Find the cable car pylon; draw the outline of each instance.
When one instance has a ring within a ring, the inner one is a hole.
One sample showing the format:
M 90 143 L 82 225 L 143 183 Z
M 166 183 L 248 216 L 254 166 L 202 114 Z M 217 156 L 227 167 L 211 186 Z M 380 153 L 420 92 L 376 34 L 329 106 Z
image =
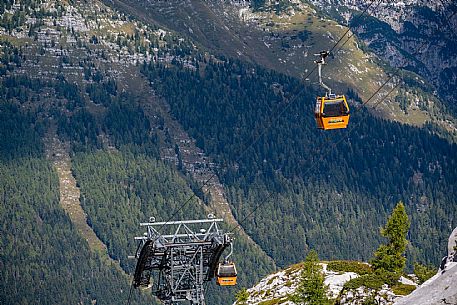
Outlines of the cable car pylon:
M 134 237 L 139 243 L 135 256 L 131 257 L 137 259 L 133 282 L 133 287 L 152 288 L 152 293 L 166 305 L 173 305 L 182 302 L 187 302 L 194 305 L 205 305 L 204 284 L 211 281 L 214 277 L 218 275 L 221 264 L 219 261 L 222 254 L 227 247 L 233 247 L 231 233 L 225 233 L 217 226 L 223 219 L 216 219 L 211 213 L 207 219 L 163 222 L 156 222 L 152 216 L 148 223 L 140 223 L 140 227 L 146 227 L 146 231 L 143 236 Z M 230 279 L 233 286 L 233 271 Z M 236 269 L 235 270 L 234 280 L 236 284 Z M 235 264 L 229 263 L 233 268 Z

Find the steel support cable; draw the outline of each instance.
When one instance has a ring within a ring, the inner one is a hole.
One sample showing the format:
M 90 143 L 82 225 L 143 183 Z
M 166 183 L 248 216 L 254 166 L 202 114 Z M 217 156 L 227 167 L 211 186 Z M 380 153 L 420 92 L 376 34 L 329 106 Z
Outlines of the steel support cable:
M 371 101 L 382 89 L 384 87 L 389 83 L 402 67 L 398 67 L 395 73 L 390 76 L 366 101 L 361 104 L 360 109 Z M 251 212 L 240 221 L 239 220 L 238 225 L 236 225 L 228 231 L 235 234 L 241 229 L 241 224 L 245 221 L 256 212 L 256 210 L 262 205 L 258 203 Z M 376 103 L 374 104 L 373 109 L 374 109 L 400 85 L 399 81 L 387 94 Z M 349 129 L 348 134 L 352 133 L 352 131 L 359 127 L 362 121 L 361 119 L 357 124 L 353 126 Z M 341 143 L 344 139 L 339 140 L 339 141 L 332 143 L 330 151 L 332 151 L 337 145 L 337 144 Z M 312 166 L 305 172 L 305 175 L 309 173 L 319 162 L 314 162 Z M 264 202 L 272 197 L 273 193 L 271 192 L 260 202 Z M 320 151 L 325 145 L 321 145 L 316 151 Z M 324 155 L 322 153 L 318 161 L 321 161 Z
M 253 147 L 264 135 L 273 125 L 290 107 L 298 98 L 305 90 L 305 88 L 303 88 L 290 100 L 286 107 L 285 107 L 277 114 L 273 120 L 267 122 L 266 126 L 262 126 L 261 131 L 257 137 L 251 141 L 247 142 L 249 143 L 234 162 L 237 163 L 242 159 L 249 149 Z M 186 206 L 196 197 L 195 191 L 180 207 L 175 210 L 172 214 L 159 229 L 161 229 L 170 221 Z M 360 18 L 365 15 L 369 8 L 377 1 L 380 3 L 383 0 L 372 0 L 368 6 L 364 10 L 361 14 L 357 15 L 356 20 Z M 213 179 L 218 175 L 214 173 L 198 188 L 201 190 Z M 330 51 L 334 50 L 337 45 L 341 42 L 350 30 L 350 27 L 345 32 L 340 38 L 333 46 Z M 315 65 L 314 68 L 304 77 L 305 81 L 316 69 Z
M 263 203 L 272 198 L 274 194 L 273 192 L 269 192 L 269 193 L 264 199 L 260 201 L 262 203 L 257 204 L 252 211 L 248 214 L 240 221 L 238 221 L 238 224 L 229 229 L 229 233 L 237 234 L 240 229 L 241 231 L 241 224 L 243 223 L 254 214 Z M 306 175 L 319 164 L 320 161 L 322 161 L 325 154 L 321 154 L 317 162 L 313 162 L 312 166 L 308 168 L 304 175 Z M 382 87 L 379 87 L 376 91 L 366 102 L 361 105 L 362 107 L 367 104 L 367 102 L 371 100 L 382 88 L 384 86 L 393 78 L 391 76 L 388 80 L 383 83 Z M 374 109 L 389 95 L 398 87 L 400 83 L 399 83 L 391 89 L 384 97 L 377 102 L 373 108 Z M 333 151 L 339 143 L 343 142 L 346 139 L 341 139 L 338 141 L 333 143 L 330 147 L 329 151 Z M 348 135 L 352 133 L 352 131 L 358 128 L 363 120 L 361 120 L 348 131 Z M 324 147 L 324 143 L 316 150 L 319 151 Z
M 378 7 L 381 2 L 382 4 L 382 0 L 372 0 L 370 4 L 363 10 L 361 14 L 357 15 L 354 19 L 354 23 L 357 19 L 357 21 L 365 15 L 370 7 L 377 1 L 378 1 L 378 5 L 377 3 L 376 8 Z M 333 51 L 336 47 L 345 37 L 351 30 L 348 24 L 348 29 L 343 33 L 339 39 L 332 47 L 328 52 L 332 55 Z M 317 66 L 315 65 L 307 75 L 303 77 L 303 80 L 307 80 L 316 70 Z M 302 91 L 297 95 L 300 95 L 304 90 L 303 88 Z M 336 53 L 342 48 L 341 46 Z M 343 46 L 346 44 L 347 40 L 346 41 L 343 45 Z M 349 37 L 350 39 L 354 33 Z
M 257 137 L 250 142 L 235 161 L 237 164 L 247 152 L 251 148 L 258 142 L 273 125 L 277 121 L 282 117 L 285 112 L 287 112 L 290 107 L 299 97 L 305 90 L 305 88 L 303 88 L 290 100 L 286 107 L 285 107 L 276 115 L 274 119 L 269 122 L 266 122 L 266 126 L 262 126 L 261 131 Z M 180 207 L 175 210 L 172 214 L 158 230 L 159 232 L 169 222 L 197 196 L 194 191 L 193 193 Z M 380 2 L 383 0 L 372 0 L 362 13 L 358 15 L 355 19 L 361 18 L 376 1 Z M 333 51 L 336 47 L 344 38 L 350 30 L 349 27 L 345 32 L 339 39 L 332 47 L 329 51 Z M 216 173 L 214 173 L 198 188 L 201 190 L 206 186 L 207 186 L 210 181 L 216 177 Z M 132 281 L 128 301 L 128 305 L 130 305 L 131 296 L 133 285 L 133 279 Z M 316 69 L 315 65 L 314 67 L 304 78 L 305 81 Z
M 340 46 L 338 48 L 335 52 L 335 54 L 338 54 L 346 44 L 355 34 L 354 30 L 348 37 L 344 43 Z M 379 1 L 377 5 L 375 6 L 374 10 L 376 10 L 382 2 L 383 1 Z M 350 29 L 350 25 L 348 23 L 348 29 Z M 346 33 L 347 34 L 349 31 L 346 32 Z
M 370 96 L 366 101 L 361 104 L 361 108 L 370 102 L 378 92 L 380 92 L 384 86 L 386 86 L 394 77 L 398 75 L 398 72 L 402 69 L 406 67 L 406 64 L 396 68 L 395 72 Z M 241 224 L 249 218 L 260 206 L 260 204 L 255 206 L 253 211 L 246 216 L 235 226 L 230 229 L 230 232 L 233 233 L 237 232 L 241 227 Z M 376 103 L 374 104 L 373 109 L 374 109 L 401 84 L 399 81 L 387 94 Z M 413 55 L 418 55 L 423 47 L 425 46 L 426 42 L 424 41 L 421 45 L 416 51 Z M 348 133 L 350 134 L 355 128 L 359 127 L 362 121 L 359 121 L 356 125 L 351 128 Z M 307 173 L 319 163 L 317 161 L 308 169 Z M 446 20 L 449 21 L 457 12 L 457 11 L 451 14 Z M 335 146 L 343 141 L 342 138 L 340 141 L 333 143 L 332 150 Z M 269 199 L 274 193 L 270 193 L 263 201 L 263 202 Z M 238 227 L 240 227 L 235 232 L 234 230 Z M 322 154 L 320 160 L 322 160 Z M 429 45 L 432 43 L 430 41 Z
M 256 212 L 259 207 L 266 201 L 270 199 L 274 194 L 273 192 L 268 193 L 267 190 L 268 195 L 258 204 L 254 207 L 252 211 L 248 214 L 236 225 L 230 228 L 229 232 L 235 234 L 242 228 L 241 225 L 243 223 Z M 403 66 L 397 67 L 391 75 L 366 101 L 362 103 L 360 109 L 364 106 L 368 104 L 395 76 L 397 76 L 401 69 L 406 68 L 407 62 Z M 392 93 L 401 83 L 400 80 L 389 92 L 376 103 L 374 104 L 373 109 L 374 109 Z M 425 40 L 416 51 L 413 55 L 415 56 L 419 54 L 426 43 Z M 348 131 L 348 134 L 352 133 L 356 128 L 358 128 L 363 120 L 361 120 L 354 126 Z M 314 162 L 311 167 L 309 167 L 305 174 L 308 174 L 319 162 Z M 335 148 L 337 144 L 341 143 L 345 139 L 341 139 L 341 140 L 334 143 L 331 147 L 331 151 Z M 449 21 L 457 12 L 457 11 L 451 14 L 446 20 Z M 323 159 L 324 154 L 321 154 L 319 160 L 319 161 Z M 320 150 L 323 146 L 322 144 L 318 149 Z M 430 42 L 429 45 L 430 46 L 432 42 Z
M 277 121 L 288 109 L 293 102 L 304 92 L 303 88 L 288 104 L 264 130 L 250 145 L 248 145 L 237 160 L 239 161 L 244 154 L 259 140 L 272 125 L 272 123 Z M 254 214 L 261 205 L 259 204 L 235 226 L 229 229 L 229 232 L 236 233 L 242 228 L 241 224 Z M 398 67 L 394 73 L 371 95 L 369 99 L 363 103 L 361 108 L 367 104 L 381 89 L 389 83 L 392 78 L 397 75 L 399 71 L 402 67 Z M 196 196 L 194 192 L 179 209 L 175 211 L 172 215 L 161 228 L 162 228 L 181 210 Z M 389 92 L 374 105 L 373 110 L 398 87 L 402 82 L 398 82 Z M 201 189 L 209 183 L 216 175 L 215 173 L 209 177 L 200 188 Z M 333 50 L 350 30 L 350 27 L 330 50 Z M 361 18 L 375 1 L 373 0 L 370 4 L 357 18 Z M 132 282 L 129 293 L 128 301 L 128 305 L 130 305 L 131 297 L 133 286 L 133 279 Z M 362 120 L 349 130 L 348 134 L 352 133 L 352 131 L 359 127 L 362 122 Z M 347 43 L 354 34 L 353 32 L 348 38 L 344 44 L 336 51 L 338 52 Z M 343 138 L 339 141 L 332 144 L 332 149 L 344 140 Z M 316 65 L 311 71 L 304 79 L 306 79 L 316 70 Z M 457 12 L 457 11 L 451 14 L 446 20 L 448 22 Z M 315 162 L 308 170 L 307 173 L 319 163 Z M 273 193 L 271 193 L 262 201 L 265 201 L 272 197 Z M 321 155 L 319 160 L 322 160 L 323 155 Z M 425 41 L 421 46 L 421 47 L 425 45 Z M 420 48 L 416 51 L 420 52 Z
M 362 13 L 357 16 L 354 20 L 358 20 L 359 19 L 364 15 L 365 15 L 369 8 L 377 1 L 378 1 L 378 3 L 376 7 L 378 7 L 382 0 L 372 0 L 370 4 L 362 11 Z M 340 38 L 329 51 L 329 53 L 333 53 L 332 52 L 336 47 L 351 30 L 351 29 L 348 23 L 348 27 L 344 34 L 340 37 Z
M 259 201 L 260 203 L 255 206 L 252 211 L 248 214 L 240 221 L 238 221 L 238 224 L 229 229 L 229 233 L 237 234 L 239 230 L 243 227 L 241 225 L 257 211 L 259 207 L 261 207 L 263 203 L 272 198 L 274 194 L 273 192 L 268 192 L 268 193 L 263 200 Z M 366 102 L 361 105 L 361 109 L 365 105 L 394 77 L 389 77 L 389 79 L 384 82 L 381 87 L 378 88 Z M 322 161 L 325 154 L 321 154 L 318 160 L 312 164 L 304 174 L 304 176 L 306 175 L 318 165 L 320 161 Z M 376 103 L 373 109 L 375 109 L 379 104 L 381 102 L 397 88 L 399 84 L 395 85 L 380 101 Z M 339 141 L 332 143 L 329 150 L 330 152 L 334 150 L 338 144 L 346 139 L 340 139 Z M 360 125 L 363 120 L 361 120 L 354 126 L 348 131 L 348 136 L 356 128 L 360 126 Z M 317 148 L 317 152 L 324 148 L 325 142 L 319 147 Z
M 449 21 L 457 12 L 457 11 L 454 11 L 449 17 L 445 19 L 445 23 L 448 25 L 449 29 L 453 35 L 457 37 L 452 27 L 449 22 Z M 336 53 L 337 55 L 346 44 L 350 39 L 351 38 L 355 35 L 355 32 L 352 33 L 352 34 L 348 36 L 348 39 L 335 51 L 335 55 Z M 379 2 L 375 8 L 374 8 L 376 11 L 377 7 L 383 2 Z M 439 0 L 443 3 L 443 7 L 444 9 L 444 5 L 443 0 Z

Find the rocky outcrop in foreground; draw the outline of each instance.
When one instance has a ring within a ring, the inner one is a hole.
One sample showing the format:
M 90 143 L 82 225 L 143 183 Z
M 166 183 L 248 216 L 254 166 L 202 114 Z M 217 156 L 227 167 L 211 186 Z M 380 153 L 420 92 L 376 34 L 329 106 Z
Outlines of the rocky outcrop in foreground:
M 347 282 L 361 275 L 353 272 L 339 272 L 331 270 L 332 262 L 325 263 L 321 263 L 323 273 L 325 277 L 324 283 L 327 287 L 327 296 L 331 299 L 335 300 L 339 305 L 360 305 L 369 302 L 385 305 L 440 305 L 444 304 L 453 305 L 457 305 L 457 229 L 456 227 L 449 238 L 448 247 L 448 256 L 444 257 L 437 274 L 425 282 L 410 294 L 406 296 L 396 295 L 390 286 L 385 284 L 379 289 L 372 289 L 362 286 L 355 289 L 349 289 L 344 287 Z M 249 296 L 244 304 L 251 305 L 271 304 L 296 305 L 290 298 L 295 292 L 299 284 L 302 264 L 298 264 L 289 267 L 284 270 L 268 276 L 262 280 L 255 286 L 247 290 Z M 418 286 L 412 280 L 402 276 L 398 282 L 407 286 Z M 367 264 L 355 262 L 351 262 L 354 264 L 364 265 L 369 268 Z M 240 305 L 236 301 L 233 305 Z M 411 278 L 415 278 L 415 276 L 407 276 Z
M 391 288 L 385 285 L 379 290 L 370 289 L 365 287 L 361 287 L 349 290 L 343 289 L 345 284 L 350 280 L 359 277 L 359 274 L 352 272 L 339 272 L 331 270 L 327 266 L 331 263 L 321 263 L 322 268 L 325 278 L 324 285 L 327 285 L 327 296 L 334 300 L 338 299 L 338 304 L 343 305 L 355 305 L 362 304 L 369 299 L 375 300 L 377 304 L 390 305 L 401 296 L 395 295 Z M 274 304 L 289 305 L 298 305 L 290 300 L 290 298 L 298 287 L 300 280 L 301 269 L 302 265 L 297 264 L 279 272 L 270 275 L 263 279 L 255 286 L 247 290 L 249 297 L 245 304 L 252 305 Z M 402 277 L 399 281 L 414 285 L 414 283 L 407 279 Z M 240 305 L 236 301 L 233 305 Z
M 450 304 L 454 305 L 457 304 L 457 229 L 456 227 L 449 237 L 448 248 L 448 256 L 443 258 L 442 262 L 437 274 L 425 282 L 417 289 L 412 293 L 406 297 L 399 300 L 395 305 L 407 305 L 411 304 L 420 305 L 435 305 Z

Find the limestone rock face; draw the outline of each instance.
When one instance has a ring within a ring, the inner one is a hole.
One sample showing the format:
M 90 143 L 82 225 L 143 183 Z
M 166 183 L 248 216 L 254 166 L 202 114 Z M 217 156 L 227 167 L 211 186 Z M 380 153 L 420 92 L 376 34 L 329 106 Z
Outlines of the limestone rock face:
M 457 26 L 457 19 L 453 13 L 456 9 L 456 1 L 407 0 L 399 1 L 332 0 L 310 0 L 313 4 L 341 22 L 345 23 L 359 15 L 367 8 L 366 14 L 374 18 L 369 26 L 363 23 L 358 23 L 351 28 L 365 44 L 380 57 L 394 67 L 408 67 L 407 69 L 415 72 L 428 80 L 436 88 L 436 92 L 449 106 L 453 106 L 456 79 L 457 75 L 457 48 L 455 48 L 455 30 Z
M 449 237 L 448 248 L 448 256 L 444 258 L 439 269 L 437 274 L 425 282 L 417 289 L 409 295 L 399 300 L 395 305 L 409 305 L 407 304 L 421 305 L 457 304 L 457 250 L 455 249 L 457 240 L 457 228 L 455 228 Z
M 399 300 L 395 305 L 407 305 L 411 304 L 418 305 L 430 305 L 453 304 L 457 304 L 457 262 L 448 263 L 446 270 L 441 270 L 433 277 L 427 281 L 409 295 Z
M 457 262 L 457 227 L 456 227 L 451 234 L 448 241 L 448 260 L 450 261 Z
M 345 291 L 343 289 L 345 283 L 352 279 L 359 277 L 358 273 L 350 272 L 336 272 L 328 269 L 328 263 L 321 263 L 323 273 L 325 277 L 324 284 L 328 288 L 327 295 L 330 299 L 338 300 L 336 304 L 343 305 L 358 305 L 367 304 L 371 299 L 380 305 L 392 305 L 400 296 L 396 295 L 388 285 L 384 285 L 382 289 L 378 290 L 362 287 Z M 246 291 L 250 294 L 245 304 L 252 305 L 272 304 L 293 305 L 299 305 L 288 298 L 295 293 L 300 281 L 301 268 L 297 264 L 286 269 L 270 275 L 263 279 L 255 286 Z M 236 301 L 233 305 L 240 305 Z M 407 278 L 402 281 L 409 281 Z M 412 281 L 411 284 L 416 285 Z
M 380 305 L 390 305 L 394 303 L 392 302 L 400 297 L 396 296 L 388 286 L 384 285 L 381 290 L 377 291 L 378 290 L 371 289 L 364 287 L 360 287 L 354 290 L 350 290 L 342 294 L 338 304 L 343 305 L 360 305 L 367 304 L 371 301 L 373 301 Z

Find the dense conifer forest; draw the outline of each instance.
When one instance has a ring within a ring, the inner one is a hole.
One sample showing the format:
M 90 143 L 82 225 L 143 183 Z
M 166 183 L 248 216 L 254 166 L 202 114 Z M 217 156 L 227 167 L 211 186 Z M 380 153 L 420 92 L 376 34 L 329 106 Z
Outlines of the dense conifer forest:
M 154 216 L 157 221 L 168 221 L 174 212 L 173 220 L 180 219 L 205 219 L 209 211 L 201 200 L 195 197 L 184 208 L 179 209 L 192 195 L 192 191 L 185 179 L 181 176 L 167 164 L 144 155 L 136 155 L 129 151 L 114 153 L 100 151 L 92 154 L 86 153 L 76 154 L 74 161 L 75 175 L 81 186 L 83 207 L 89 216 L 89 222 L 99 237 L 107 243 L 110 255 L 121 262 L 121 266 L 130 273 L 134 271 L 136 260 L 127 260 L 127 255 L 133 255 L 137 245 L 134 236 L 141 236 L 143 232 L 139 226 L 139 222 L 147 222 L 150 216 Z M 271 262 L 260 259 L 259 250 L 252 247 L 242 238 L 237 238 L 235 246 L 237 250 L 234 256 L 238 263 L 240 271 L 240 285 L 246 286 L 251 285 L 262 276 L 274 270 Z M 209 294 L 209 301 L 215 304 L 234 294 L 234 289 L 219 289 L 214 286 L 209 288 L 214 292 Z
M 56 122 L 58 137 L 71 142 L 73 173 L 81 190 L 81 203 L 88 217 L 88 222 L 98 236 L 107 246 L 109 255 L 128 273 L 132 274 L 136 261 L 126 259 L 135 252 L 137 245 L 133 237 L 143 234 L 138 224 L 153 216 L 162 221 L 168 220 L 172 212 L 178 211 L 172 219 L 205 218 L 211 210 L 205 207 L 204 198 L 196 196 L 182 210 L 178 209 L 199 187 L 191 177 L 177 171 L 176 167 L 159 160 L 159 139 L 151 129 L 151 123 L 137 102 L 127 93 L 119 94 L 106 86 L 99 87 L 97 92 L 110 98 L 104 102 L 106 109 L 100 116 L 89 112 L 78 86 L 70 85 L 62 79 L 54 82 L 39 82 L 25 77 L 5 77 L 0 91 L 5 98 L 16 102 L 1 104 L 2 123 L 7 127 L 2 128 L 2 157 L 6 160 L 36 155 L 53 177 L 54 211 L 64 217 L 76 240 L 79 236 L 58 204 L 58 181 L 49 163 L 45 160 L 42 140 L 52 121 Z M 265 259 L 245 238 L 237 237 L 235 258 L 240 266 L 240 285 L 248 286 L 275 269 L 273 262 Z M 93 263 L 103 272 L 113 272 L 122 290 L 117 294 L 106 291 L 110 296 L 105 297 L 104 292 L 87 294 L 94 298 L 104 298 L 108 304 L 127 297 L 128 283 L 118 271 L 103 265 L 98 256 L 91 253 L 86 245 L 76 258 L 72 253 L 62 254 L 63 258 L 81 260 L 85 267 L 80 271 L 66 271 L 72 276 L 87 276 L 85 272 L 94 268 Z M 62 102 L 21 111 L 18 105 L 35 100 L 38 105 L 43 105 L 38 94 L 44 90 L 54 90 L 66 93 L 66 97 L 56 93 L 57 97 L 62 98 Z M 212 284 L 209 288 L 208 300 L 216 305 L 234 297 L 234 289 L 221 289 Z M 112 148 L 108 149 L 102 142 L 100 135 L 108 135 Z M 26 267 L 35 272 L 35 266 L 31 260 L 24 259 Z M 105 282 L 87 285 L 108 285 L 114 276 L 105 276 Z M 90 289 L 85 286 L 77 286 L 74 290 L 76 294 L 82 289 Z M 62 292 L 62 296 L 73 302 L 70 295 Z M 16 258 L 11 258 L 7 264 L 17 263 Z M 22 193 L 31 196 L 23 185 Z M 102 274 L 96 274 L 92 277 L 102 279 Z M 53 118 L 47 117 L 46 112 L 53 113 Z M 85 261 L 80 259 L 81 254 L 87 256 Z M 135 291 L 135 299 L 140 299 L 139 294 Z M 67 240 L 61 246 L 66 247 Z M 81 294 L 82 301 L 86 295 Z M 71 110 L 70 116 L 66 110 Z
M 0 136 L 2 140 L 0 148 L 0 221 L 1 230 L 0 243 L 0 304 L 93 304 L 94 299 L 99 304 L 112 304 L 128 298 L 129 280 L 118 269 L 106 265 L 98 255 L 91 253 L 87 244 L 77 232 L 67 216 L 59 205 L 59 186 L 57 176 L 50 163 L 44 158 L 41 137 L 42 126 L 11 103 L 0 102 Z M 151 298 L 144 295 L 133 295 L 134 301 L 139 304 L 150 304 Z
M 212 284 L 208 288 L 208 304 L 227 304 L 233 300 L 236 288 L 249 286 L 277 268 L 304 260 L 310 249 L 316 250 L 322 259 L 354 259 L 367 261 L 383 240 L 378 230 L 397 201 L 403 201 L 411 221 L 407 249 L 407 263 L 410 269 L 415 262 L 436 265 L 443 256 L 449 230 L 456 226 L 457 146 L 433 134 L 426 128 L 420 129 L 377 118 L 363 108 L 356 94 L 350 91 L 352 113 L 350 127 L 346 130 L 323 132 L 316 129 L 312 111 L 315 96 L 321 93 L 297 79 L 245 62 L 198 53 L 186 66 L 178 57 L 165 64 L 151 61 L 138 67 L 159 97 L 165 99 L 172 115 L 214 162 L 217 173 L 225 188 L 232 211 L 243 228 L 269 257 L 238 233 L 238 227 L 228 225 L 223 228 L 236 234 L 234 258 L 239 270 L 239 287 L 221 289 Z M 143 234 L 138 224 L 154 216 L 158 221 L 205 218 L 211 210 L 199 184 L 178 165 L 163 161 L 159 153 L 165 141 L 148 117 L 144 106 L 132 92 L 119 90 L 115 79 L 103 75 L 87 62 L 80 61 L 81 75 L 87 83 L 70 82 L 63 72 L 51 79 L 41 79 L 25 74 L 14 73 L 26 58 L 19 47 L 2 40 L 0 66 L 0 304 L 119 304 L 127 300 L 132 274 L 136 261 L 127 259 L 137 248 L 133 237 Z M 109 256 L 120 264 L 122 269 L 109 265 L 90 249 L 59 204 L 59 183 L 56 171 L 45 157 L 43 139 L 54 126 L 58 138 L 71 144 L 72 173 L 81 191 L 80 203 L 87 214 L 88 224 L 107 247 Z M 18 13 L 0 21 L 0 26 L 8 32 L 24 23 L 24 13 Z M 191 55 L 193 50 L 177 43 L 179 39 L 171 35 L 165 39 L 176 43 L 167 55 Z M 134 291 L 132 304 L 155 304 L 151 294 Z M 49 13 L 34 10 L 34 1 L 24 1 L 24 5 L 36 18 Z M 10 9 L 15 2 L 9 0 L 0 4 L 0 13 Z M 264 0 L 253 0 L 254 7 L 260 8 Z M 139 49 L 139 33 L 131 36 Z M 62 56 L 62 65 L 69 59 Z M 158 40 L 150 46 L 159 47 Z
M 411 242 L 408 253 L 409 263 L 417 260 L 435 264 L 443 254 L 444 247 L 435 247 L 437 241 L 445 243 L 436 236 L 444 236 L 455 223 L 456 146 L 423 130 L 375 118 L 357 104 L 353 104 L 353 113 L 350 129 L 325 133 L 315 129 L 312 113 L 312 102 L 316 92 L 310 88 L 299 91 L 300 84 L 298 80 L 235 61 L 218 62 L 209 60 L 195 72 L 181 69 L 167 69 L 162 66 L 147 65 L 142 69 L 171 106 L 172 112 L 196 139 L 198 145 L 213 156 L 220 163 L 220 175 L 230 190 L 230 200 L 238 219 L 259 244 L 282 266 L 304 259 L 307 249 L 316 249 L 325 258 L 350 258 L 367 260 L 380 241 L 376 236 L 382 220 L 397 201 L 404 200 L 412 219 Z M 276 116 L 284 109 L 283 113 L 276 121 Z

